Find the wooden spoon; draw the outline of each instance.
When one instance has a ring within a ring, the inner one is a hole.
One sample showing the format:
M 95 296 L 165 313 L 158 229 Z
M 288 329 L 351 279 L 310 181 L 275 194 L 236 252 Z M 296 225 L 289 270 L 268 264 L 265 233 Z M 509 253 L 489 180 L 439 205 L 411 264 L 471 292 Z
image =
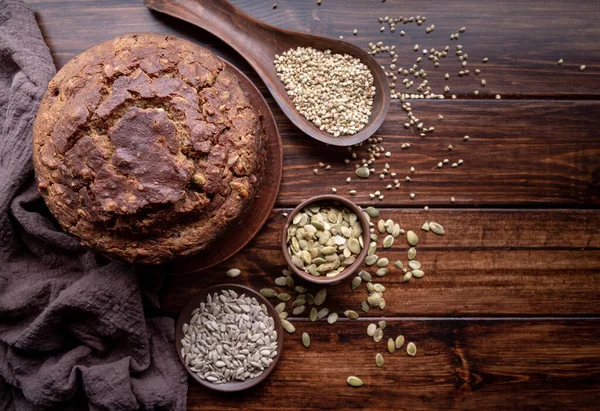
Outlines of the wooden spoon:
M 338 146 L 349 146 L 363 141 L 375 133 L 384 120 L 390 104 L 390 91 L 385 73 L 379 64 L 366 52 L 352 44 L 339 40 L 282 29 L 269 25 L 243 12 L 225 0 L 145 0 L 145 5 L 151 9 L 186 21 L 210 32 L 223 40 L 244 57 L 260 76 L 285 114 L 300 130 L 319 141 Z M 274 64 L 274 56 L 299 46 L 315 48 L 321 50 L 329 49 L 333 52 L 348 54 L 360 59 L 372 72 L 376 89 L 372 111 L 368 124 L 356 134 L 336 137 L 321 130 L 299 113 L 287 93 L 283 84 L 277 76 Z

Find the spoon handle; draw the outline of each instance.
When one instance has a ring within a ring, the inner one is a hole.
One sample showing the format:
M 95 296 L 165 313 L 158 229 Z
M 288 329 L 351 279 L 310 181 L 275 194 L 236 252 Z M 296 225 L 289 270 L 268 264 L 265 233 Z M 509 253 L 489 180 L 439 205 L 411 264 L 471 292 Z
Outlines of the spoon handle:
M 145 5 L 152 9 L 181 19 L 212 33 L 228 44 L 239 53 L 258 71 L 262 71 L 267 68 L 263 66 L 265 62 L 264 54 L 268 53 L 267 61 L 272 62 L 276 45 L 272 40 L 272 29 L 264 23 L 245 13 L 226 0 L 145 0 Z M 260 47 L 258 47 L 258 39 L 260 39 Z

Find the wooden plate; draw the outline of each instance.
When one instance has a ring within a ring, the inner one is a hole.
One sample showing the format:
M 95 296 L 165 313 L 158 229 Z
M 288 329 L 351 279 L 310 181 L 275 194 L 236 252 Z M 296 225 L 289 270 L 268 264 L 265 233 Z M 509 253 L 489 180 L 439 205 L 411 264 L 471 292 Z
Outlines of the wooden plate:
M 222 60 L 233 73 L 237 74 L 242 87 L 258 112 L 262 122 L 265 133 L 266 155 L 266 161 L 264 165 L 259 188 L 255 197 L 242 215 L 234 222 L 207 248 L 194 255 L 170 261 L 153 268 L 146 267 L 153 271 L 157 269 L 173 274 L 183 274 L 201 271 L 221 263 L 242 249 L 260 230 L 266 221 L 275 203 L 281 182 L 283 162 L 283 152 L 282 143 L 274 117 L 267 103 L 255 85 L 238 69 L 226 61 Z
M 224 392 L 231 392 L 244 390 L 254 386 L 261 382 L 273 371 L 279 360 L 283 347 L 283 327 L 279 315 L 267 299 L 255 291 L 247 287 L 235 284 L 220 284 L 209 287 L 192 297 L 183 309 L 180 314 L 176 324 L 175 345 L 178 356 L 191 377 L 202 385 L 211 389 Z M 206 296 L 210 293 L 219 292 L 224 289 L 234 291 L 240 295 L 245 294 L 246 296 L 255 297 L 258 302 L 266 306 L 268 313 L 274 320 L 275 329 L 277 333 L 277 356 L 273 358 L 273 362 L 259 377 L 237 382 L 232 382 L 221 384 L 215 384 L 201 379 L 193 372 L 189 368 L 181 357 L 181 350 L 182 328 L 183 324 L 189 322 L 193 310 L 199 307 L 200 303 L 206 301 Z

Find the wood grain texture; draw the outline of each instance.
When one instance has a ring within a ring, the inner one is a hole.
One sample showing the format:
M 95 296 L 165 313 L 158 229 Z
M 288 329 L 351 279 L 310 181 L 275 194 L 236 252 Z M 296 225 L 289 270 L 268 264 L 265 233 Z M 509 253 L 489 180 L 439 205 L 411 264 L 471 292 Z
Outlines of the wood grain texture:
M 96 43 L 133 30 L 172 33 L 203 45 L 243 70 L 265 96 L 274 113 L 283 139 L 285 156 L 283 181 L 276 208 L 264 229 L 245 249 L 223 264 L 200 274 L 168 277 L 161 300 L 163 312 L 174 318 L 192 295 L 207 285 L 231 281 L 225 276 L 226 268 L 239 267 L 244 273 L 234 281 L 257 289 L 271 285 L 285 266 L 278 239 L 287 211 L 309 196 L 331 192 L 333 186 L 346 198 L 351 187 L 360 191 L 353 199 L 362 205 L 370 204 L 368 194 L 380 189 L 386 198 L 375 202 L 384 217 L 398 219 L 404 228 L 419 228 L 425 219 L 441 222 L 448 231 L 444 238 L 422 233 L 417 256 L 428 274 L 403 285 L 396 270 L 380 280 L 387 287 L 385 311 L 370 310 L 369 317 L 387 320 L 386 337 L 400 332 L 418 345 L 418 356 L 410 359 L 405 353 L 385 354 L 385 341 L 376 345 L 364 334 L 370 319 L 365 315 L 358 321 L 343 320 L 332 326 L 293 318 L 298 332 L 285 336 L 283 358 L 270 379 L 254 389 L 235 395 L 218 395 L 190 382 L 188 409 L 251 410 L 282 409 L 441 409 L 471 410 L 506 409 L 595 409 L 600 395 L 600 136 L 600 47 L 599 8 L 595 2 L 533 0 L 492 2 L 465 0 L 459 2 L 403 0 L 371 1 L 323 0 L 320 8 L 314 0 L 235 0 L 231 1 L 256 18 L 283 28 L 344 39 L 362 47 L 378 40 L 397 47 L 399 66 L 406 67 L 423 54 L 412 51 L 413 44 L 440 49 L 450 44 L 450 53 L 437 70 L 424 56 L 428 82 L 437 93 L 447 84 L 458 99 L 412 101 L 414 114 L 436 131 L 423 138 L 402 126 L 407 117 L 396 101 L 378 134 L 392 157 L 376 162 L 378 172 L 386 161 L 401 181 L 400 190 L 384 190 L 390 179 L 358 181 L 343 149 L 324 146 L 302 135 L 281 112 L 257 75 L 241 57 L 215 36 L 175 19 L 151 13 L 137 0 L 26 0 L 33 8 L 58 67 Z M 356 309 L 365 295 L 364 285 L 353 292 L 347 282 L 330 287 L 326 305 L 333 310 Z M 427 15 L 426 25 L 398 25 L 395 34 L 379 32 L 378 16 Z M 482 69 L 480 76 L 458 77 L 459 62 L 453 51 L 458 43 L 469 56 L 468 70 Z M 398 242 L 381 256 L 406 260 L 406 244 Z M 354 373 L 366 382 L 360 389 L 350 389 L 344 379 Z M 461 167 L 437 169 L 436 164 L 444 159 L 465 161 Z M 301 346 L 301 332 L 308 331 L 313 342 L 309 351 Z M 383 352 L 387 363 L 381 370 L 374 363 L 375 352 Z M 449 34 L 464 26 L 468 29 L 457 41 L 450 41 Z M 313 173 L 319 162 L 333 166 Z M 389 64 L 388 56 L 377 56 L 380 64 Z M 432 23 L 437 27 L 428 35 L 424 28 Z M 399 150 L 401 143 L 411 143 L 410 150 Z M 460 139 L 467 134 L 472 138 L 467 144 Z M 403 181 L 408 173 L 413 182 Z M 421 207 L 430 205 L 427 215 Z
M 346 40 L 365 48 L 369 42 L 383 41 L 397 45 L 401 64 L 413 64 L 417 56 L 412 50 L 413 44 L 440 49 L 447 45 L 462 44 L 472 63 L 469 68 L 481 67 L 488 82 L 485 93 L 489 97 L 499 93 L 506 98 L 573 98 L 596 98 L 600 93 L 600 27 L 597 23 L 597 5 L 593 2 L 563 1 L 520 1 L 486 2 L 467 0 L 452 4 L 441 0 L 423 2 L 416 0 L 360 1 L 326 0 L 318 7 L 315 0 L 278 0 L 278 9 L 272 10 L 273 0 L 232 0 L 234 4 L 255 17 L 278 27 L 337 38 L 342 34 Z M 190 25 L 171 18 L 154 16 L 136 0 L 108 0 L 100 3 L 96 0 L 26 0 L 36 11 L 58 65 L 62 66 L 72 57 L 97 42 L 131 31 L 169 32 L 198 42 L 215 50 L 242 68 L 248 67 L 231 49 L 213 36 Z M 377 18 L 385 16 L 414 16 L 427 15 L 427 22 L 420 27 L 415 24 L 399 25 L 395 33 L 380 33 Z M 444 72 L 458 73 L 459 61 L 451 53 L 438 69 L 430 68 L 429 80 L 435 88 L 444 85 L 443 76 Z M 457 83 L 455 93 L 461 95 L 472 91 L 477 82 L 472 78 Z M 464 26 L 468 29 L 457 41 L 450 41 L 449 35 Z M 435 24 L 435 31 L 426 35 L 425 26 Z M 491 58 L 487 65 L 480 64 L 483 57 Z M 581 64 L 588 66 L 582 74 L 578 69 Z M 354 27 L 360 31 L 356 37 L 351 34 Z M 559 58 L 565 59 L 562 66 L 556 65 Z M 401 29 L 408 34 L 404 37 L 398 36 Z
M 296 134 L 295 129 L 282 122 L 278 122 L 286 150 L 283 181 L 278 202 L 280 206 L 292 206 L 312 195 L 330 192 L 334 186 L 340 195 L 349 197 L 349 189 L 355 189 L 359 193 L 353 199 L 363 205 L 373 203 L 368 194 L 378 190 L 385 196 L 383 201 L 375 200 L 374 205 L 409 207 L 429 205 L 452 206 L 451 197 L 457 199 L 453 206 L 538 206 L 583 205 L 595 207 L 600 203 L 600 137 L 596 131 L 600 126 L 600 104 L 596 102 L 487 101 L 478 103 L 459 101 L 419 101 L 412 103 L 413 113 L 428 126 L 435 126 L 435 131 L 422 138 L 413 130 L 407 130 L 402 126 L 407 120 L 406 113 L 393 104 L 386 120 L 376 135 L 385 139 L 380 145 L 392 154 L 388 159 L 382 155 L 375 164 L 376 173 L 366 180 L 358 178 L 354 173 L 356 160 L 345 166 L 343 160 L 351 155 L 341 147 L 323 147 Z M 401 185 L 400 189 L 385 190 L 386 186 L 394 183 L 389 174 L 383 181 L 378 178 L 386 162 L 390 165 L 389 172 L 397 172 Z M 447 158 L 451 162 L 439 170 L 437 164 Z M 319 169 L 318 162 L 332 165 L 330 170 Z M 464 159 L 463 165 L 451 169 L 451 163 Z M 366 156 L 364 148 L 356 151 L 359 159 Z M 411 143 L 410 149 L 401 150 L 402 143 Z M 413 180 L 409 183 L 403 181 L 407 175 Z M 413 174 L 408 171 L 412 165 L 417 171 Z M 465 135 L 471 136 L 468 142 L 462 141 Z M 346 184 L 346 177 L 352 177 L 352 183 Z M 415 199 L 410 200 L 409 193 L 416 193 Z M 437 120 L 440 113 L 445 117 L 442 121 Z M 448 145 L 452 145 L 454 150 L 448 151 Z M 314 176 L 314 168 L 320 172 Z
M 322 409 L 328 410 L 381 409 L 439 410 L 542 409 L 581 410 L 595 408 L 600 391 L 600 332 L 595 321 L 447 320 L 388 320 L 383 340 L 377 344 L 365 334 L 369 321 L 340 321 L 332 326 L 324 322 L 296 322 L 296 334 L 286 335 L 283 354 L 277 368 L 262 385 L 243 393 L 223 395 L 210 392 L 194 383 L 190 383 L 188 406 L 190 410 L 203 410 L 210 404 L 211 409 L 277 410 Z M 386 351 L 387 338 L 399 335 L 417 344 L 417 356 L 409 357 L 403 349 L 391 354 Z M 350 374 L 360 377 L 365 384 L 359 388 L 348 387 L 345 380 Z M 302 332 L 308 332 L 311 337 L 311 347 L 305 350 L 300 341 Z M 374 355 L 381 352 L 385 360 L 384 368 L 377 368 Z
M 415 116 L 437 130 L 422 140 L 414 129 L 408 130 L 401 125 L 408 120 L 397 101 L 393 101 L 386 120 L 376 135 L 385 138 L 383 146 L 394 154 L 387 161 L 402 181 L 411 165 L 418 170 L 411 184 L 402 184 L 400 189 L 384 193 L 383 206 L 451 205 L 450 198 L 456 197 L 455 206 L 597 206 L 600 201 L 600 137 L 596 131 L 600 126 L 600 105 L 595 101 L 509 101 L 510 93 L 495 88 L 493 77 L 486 75 L 489 91 L 504 94 L 503 100 L 413 101 Z M 137 1 L 113 0 L 100 5 L 92 0 L 63 1 L 38 0 L 29 2 L 35 9 L 44 34 L 59 67 L 75 55 L 98 42 L 129 31 L 152 31 L 174 33 L 207 47 L 239 67 L 266 93 L 266 87 L 244 60 L 216 37 L 179 20 L 152 13 Z M 342 147 L 326 147 L 304 135 L 285 117 L 270 95 L 265 95 L 274 113 L 283 138 L 285 154 L 284 176 L 278 206 L 293 206 L 312 195 L 330 193 L 335 186 L 343 196 L 348 194 L 345 178 L 353 175 L 353 164 L 346 166 L 343 161 L 347 154 Z M 281 2 L 275 11 L 264 1 L 237 0 L 236 4 L 255 16 L 282 27 L 335 36 L 335 27 L 351 24 L 354 15 L 376 25 L 373 32 L 379 36 L 375 11 L 365 2 L 354 2 L 351 7 L 342 6 L 343 2 L 331 0 L 319 8 L 311 1 Z M 510 49 L 497 40 L 506 34 L 504 24 L 517 24 L 498 20 L 494 13 L 501 6 L 466 2 L 463 9 L 451 7 L 442 13 L 439 2 L 427 6 L 430 21 L 436 15 L 448 27 L 468 25 L 468 32 L 492 17 L 497 24 L 487 24 L 486 30 L 498 31 L 486 42 L 493 42 L 497 56 L 511 56 L 511 64 L 506 63 L 503 79 L 510 73 L 507 83 L 513 91 L 533 88 L 519 85 L 530 80 L 548 85 L 555 78 L 544 70 L 529 72 L 519 65 L 534 58 L 523 53 L 534 53 L 532 45 L 519 50 L 517 37 L 509 41 Z M 566 30 L 563 35 L 572 36 L 576 46 L 564 47 L 559 43 L 543 43 L 538 36 L 560 30 L 565 21 L 561 19 L 552 19 L 553 25 L 546 30 L 527 30 L 528 42 L 540 41 L 540 49 L 574 52 L 583 46 L 588 58 L 600 53 L 595 46 L 599 30 L 594 23 L 586 29 L 589 35 L 580 37 L 580 30 Z M 569 90 L 570 98 L 581 98 L 600 87 L 600 71 L 595 78 L 593 63 L 589 68 L 565 77 L 566 82 L 547 88 L 542 94 L 554 93 L 552 98 L 564 98 L 563 91 Z M 514 1 L 502 5 L 517 22 L 532 15 L 522 7 L 537 9 L 539 22 L 554 15 L 563 5 L 551 4 L 546 7 L 530 2 L 524 7 Z M 355 181 L 351 187 L 360 191 L 355 200 L 362 204 L 369 203 L 368 194 L 383 189 L 393 181 L 379 182 L 376 176 L 368 181 Z M 567 13 L 565 19 L 583 27 L 591 14 L 584 3 Z M 452 91 L 459 93 L 465 78 L 453 77 L 445 83 L 441 73 L 440 88 L 448 82 Z M 460 168 L 451 169 L 449 164 L 439 171 L 435 165 L 446 158 L 453 162 L 461 158 L 466 162 Z M 332 164 L 333 170 L 315 176 L 312 171 L 320 161 Z M 87 14 L 95 17 L 76 30 L 68 23 L 83 20 Z M 473 34 L 473 47 L 483 47 L 485 36 Z M 376 6 L 390 11 L 400 6 L 391 1 Z M 458 14 L 466 14 L 466 10 L 473 10 L 465 23 L 458 23 Z M 492 62 L 484 68 L 491 73 L 500 73 L 500 68 Z M 400 144 L 410 142 L 411 150 L 400 151 Z M 552 71 L 566 69 L 550 61 Z M 466 134 L 473 139 L 465 145 L 461 139 Z M 536 93 L 514 96 L 521 98 L 534 98 Z M 402 4 L 408 10 L 415 10 L 414 5 Z M 519 29 L 522 42 L 525 38 L 524 29 Z M 450 143 L 455 148 L 451 153 L 446 150 Z M 437 23 L 436 30 L 422 39 L 437 35 Z M 408 199 L 411 192 L 417 194 L 414 200 Z M 378 171 L 383 168 L 384 161 L 379 161 Z M 445 116 L 443 122 L 438 121 L 438 114 Z M 434 86 L 436 78 L 428 76 Z
M 556 210 L 552 211 L 536 210 L 517 212 L 513 210 L 463 210 L 431 209 L 426 213 L 422 210 L 383 209 L 382 217 L 397 220 L 405 230 L 414 229 L 420 237 L 416 259 L 422 263 L 426 276 L 403 284 L 401 271 L 392 267 L 394 260 L 401 259 L 406 265 L 408 244 L 399 238 L 391 249 L 377 252 L 379 256 L 389 258 L 391 271 L 386 277 L 373 277 L 387 287 L 385 297 L 387 305 L 385 310 L 374 309 L 364 316 L 424 316 L 429 317 L 478 316 L 553 316 L 600 315 L 600 237 L 598 233 L 600 214 L 594 211 Z M 162 309 L 175 316 L 190 298 L 207 285 L 231 281 L 224 275 L 228 268 L 239 268 L 244 273 L 233 282 L 257 288 L 275 287 L 274 280 L 286 265 L 279 243 L 280 233 L 285 221 L 284 210 L 275 210 L 260 234 L 242 251 L 221 265 L 200 273 L 169 277 L 162 297 Z M 349 279 L 328 289 L 327 307 L 339 311 L 350 309 L 360 311 L 360 304 L 367 296 L 364 283 L 358 290 L 351 290 Z M 441 223 L 447 231 L 443 237 L 419 229 L 426 219 Z M 313 293 L 322 287 L 310 286 Z M 372 274 L 376 269 L 364 266 Z

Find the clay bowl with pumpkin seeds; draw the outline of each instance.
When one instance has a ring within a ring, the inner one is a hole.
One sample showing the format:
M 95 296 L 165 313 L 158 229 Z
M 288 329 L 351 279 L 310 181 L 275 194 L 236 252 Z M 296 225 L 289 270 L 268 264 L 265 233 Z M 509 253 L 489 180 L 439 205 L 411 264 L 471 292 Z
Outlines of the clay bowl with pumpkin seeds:
M 290 268 L 296 275 L 309 282 L 319 284 L 335 284 L 355 273 L 361 265 L 366 257 L 370 240 L 368 221 L 360 207 L 345 198 L 335 195 L 320 195 L 306 200 L 296 207 L 289 215 L 282 231 L 282 250 L 287 263 Z

